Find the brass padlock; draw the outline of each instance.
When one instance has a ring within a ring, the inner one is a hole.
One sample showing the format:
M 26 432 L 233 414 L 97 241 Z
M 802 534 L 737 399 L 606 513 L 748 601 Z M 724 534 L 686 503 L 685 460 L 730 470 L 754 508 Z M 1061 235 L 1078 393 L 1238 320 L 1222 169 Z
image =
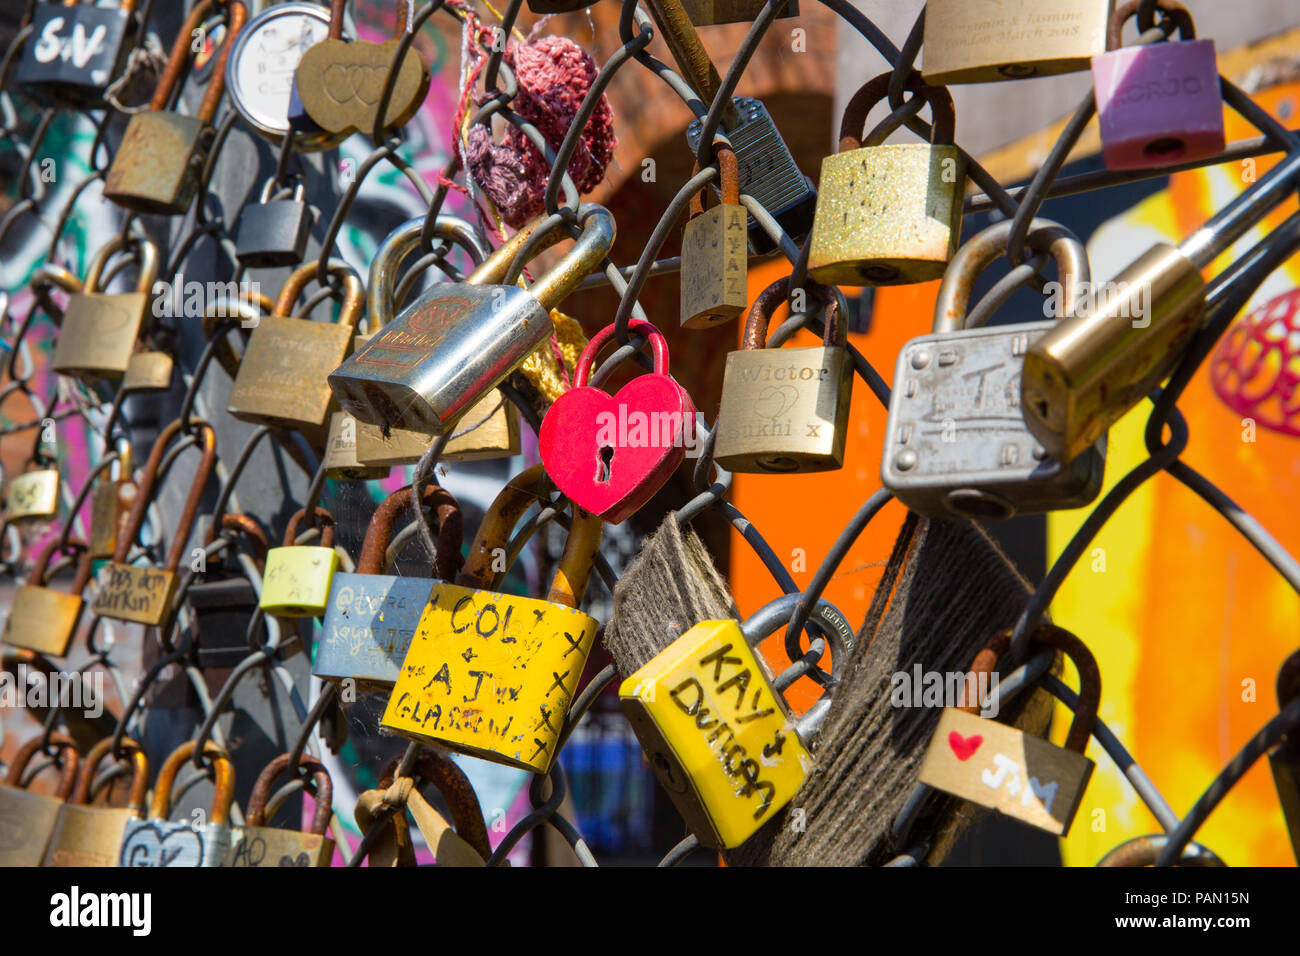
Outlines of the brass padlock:
M 305 516 L 305 509 L 301 509 L 292 516 L 286 528 L 283 546 L 271 549 L 267 554 L 259 605 L 267 614 L 290 618 L 323 616 L 326 612 L 333 577 L 339 565 L 339 556 L 333 546 L 334 518 L 327 510 L 317 507 L 315 512 L 320 531 L 320 545 L 296 545 L 300 523 Z
M 156 782 L 148 820 L 127 820 L 117 865 L 124 867 L 165 867 L 169 868 L 218 867 L 225 865 L 231 844 L 230 812 L 234 797 L 235 775 L 233 762 L 224 750 L 211 741 L 206 743 L 202 754 L 209 759 L 214 778 L 214 793 L 209 813 L 203 823 L 169 820 L 174 782 L 180 768 L 192 759 L 196 745 L 195 741 L 187 741 L 171 754 L 161 769 Z
M 257 424 L 320 432 L 326 427 L 332 404 L 332 394 L 325 378 L 347 355 L 365 303 L 365 291 L 355 271 L 341 260 L 330 260 L 328 272 L 342 283 L 344 297 L 338 322 L 320 322 L 290 317 L 305 285 L 317 275 L 317 263 L 313 261 L 295 270 L 286 282 L 276 302 L 273 316 L 259 320 L 243 353 L 228 404 L 228 412 L 237 419 Z
M 108 468 L 116 468 L 118 477 L 101 478 L 91 492 L 91 521 L 88 550 L 92 561 L 111 557 L 116 547 L 117 536 L 126 525 L 138 490 L 134 475 L 132 446 L 129 440 L 124 437 L 118 439 L 116 451 L 107 463 Z
M 6 523 L 17 523 L 47 519 L 57 516 L 61 486 L 60 476 L 53 460 L 38 452 L 26 463 L 24 471 L 9 481 L 4 491 L 4 519 Z
M 747 304 L 747 275 L 748 267 L 747 212 L 739 203 L 738 165 L 734 152 L 729 147 L 719 146 L 715 148 L 721 182 L 721 203 L 705 212 L 700 191 L 691 197 L 689 218 L 683 230 L 681 248 L 681 266 L 680 325 L 689 328 L 706 328 L 733 319 L 744 311 Z
M 56 537 L 41 551 L 34 566 L 28 583 L 19 588 L 15 597 L 0 641 L 9 646 L 25 648 L 51 657 L 65 657 L 75 634 L 84 604 L 83 594 L 91 575 L 91 558 L 84 544 L 73 539 L 62 545 Z M 59 592 L 45 585 L 51 556 L 60 551 L 80 552 L 76 567 L 76 576 L 69 592 Z
M 506 544 L 518 518 L 549 489 L 540 464 L 513 478 L 496 498 L 485 516 L 457 584 L 437 583 L 412 640 L 381 721 L 383 726 L 401 735 L 494 762 L 545 775 L 555 758 L 560 731 L 595 638 L 599 622 L 578 610 L 603 529 L 601 520 L 575 508 L 566 545 L 546 600 L 519 597 L 492 591 L 504 576 Z
M 103 196 L 132 212 L 162 215 L 184 215 L 192 204 L 215 136 L 213 122 L 224 93 L 225 66 L 232 44 L 246 20 L 246 9 L 239 0 L 203 0 L 196 4 L 177 35 L 166 66 L 151 101 L 149 111 L 132 115 L 104 183 Z M 172 109 L 179 96 L 183 72 L 190 61 L 194 35 L 205 35 L 204 24 L 219 8 L 225 10 L 225 33 L 219 51 L 213 55 L 213 68 L 197 115 L 190 118 Z
M 368 465 L 361 462 L 357 455 L 357 433 L 359 424 L 353 416 L 346 412 L 339 410 L 331 412 L 329 426 L 322 464 L 327 478 L 336 481 L 366 481 L 387 477 L 392 469 L 387 465 Z
M 892 73 L 886 73 L 864 84 L 846 105 L 840 130 L 839 152 L 823 159 L 808 265 L 809 275 L 818 282 L 831 285 L 874 286 L 924 282 L 941 277 L 959 242 L 965 186 L 965 162 L 961 151 L 953 145 L 955 114 L 951 96 L 945 88 L 925 85 L 914 74 L 906 89 L 929 102 L 933 123 L 930 144 L 883 144 L 895 125 L 887 120 L 860 142 L 868 113 L 887 93 Z
M 132 394 L 166 392 L 170 390 L 174 371 L 174 360 L 172 355 L 162 351 L 150 349 L 139 349 L 130 356 L 120 389 L 125 394 Z
M 114 758 L 125 762 L 130 772 L 130 786 L 126 804 L 122 807 L 93 805 L 95 776 L 103 760 L 111 751 L 114 738 L 109 736 L 96 743 L 83 761 L 75 793 L 62 807 L 49 841 L 42 865 L 46 867 L 117 867 L 124 832 L 128 821 L 143 819 L 149 775 L 147 758 L 141 747 L 129 738 L 121 739 L 122 751 Z
M 119 534 L 111 562 L 101 569 L 92 608 L 93 613 L 110 618 L 158 627 L 171 618 L 181 556 L 187 552 L 188 540 L 203 492 L 216 460 L 215 432 L 207 422 L 191 418 L 189 425 L 202 431 L 203 454 L 179 524 L 174 533 L 163 569 L 142 567 L 126 563 L 130 547 L 138 535 L 154 492 L 154 487 L 163 456 L 173 441 L 181 435 L 182 421 L 174 421 L 160 432 L 145 466 L 140 487 L 125 528 Z
M 930 742 L 918 776 L 918 781 L 1062 837 L 1067 834 L 1095 765 L 1083 754 L 1095 723 L 1100 696 L 1100 672 L 1088 647 L 1070 632 L 1045 623 L 1034 632 L 1033 641 L 1064 652 L 1075 663 L 1082 684 L 1064 749 L 1009 725 L 976 715 L 981 705 L 968 699 L 964 708 L 946 707 Z M 992 671 L 1011 646 L 1011 631 L 997 634 L 977 657 L 973 672 Z M 968 676 L 967 687 L 977 684 Z
M 1114 0 L 998 0 L 997 4 L 981 0 L 928 0 L 925 10 L 922 73 L 926 82 L 938 84 L 991 82 L 1089 70 L 1092 57 L 1106 51 L 1106 32 L 1114 7 Z
M 765 6 L 764 0 L 680 0 L 692 24 L 698 27 L 736 23 L 749 23 L 756 19 Z M 776 12 L 775 19 L 799 17 L 799 10 L 797 0 L 789 0 Z
M 315 807 L 311 829 L 307 832 L 269 827 L 266 822 L 271 783 L 288 770 L 291 754 L 285 753 L 277 757 L 266 766 L 258 777 L 249 799 L 244 825 L 235 831 L 226 866 L 237 867 L 275 866 L 282 867 L 325 867 L 331 864 L 335 844 L 327 834 L 332 814 L 332 781 L 324 765 L 314 758 L 305 755 L 300 760 L 297 769 L 311 775 L 314 786 L 313 794 Z
M 1296 859 L 1300 864 L 1300 729 L 1294 726 L 1285 735 L 1280 743 L 1269 752 L 1270 767 L 1286 824 L 1289 838 Z M 1277 696 L 1280 710 L 1293 705 L 1300 700 L 1300 650 L 1290 656 L 1280 669 L 1277 684 Z
M 842 675 L 846 654 L 840 635 L 853 632 L 841 613 L 826 601 L 819 601 L 809 619 L 830 645 L 832 670 L 826 694 L 798 720 L 792 716 L 762 656 L 752 648 L 790 620 L 800 595 L 792 593 L 776 600 L 745 621 L 721 620 L 699 622 L 624 681 L 619 690 L 620 704 L 645 753 L 649 765 L 700 844 L 720 850 L 740 846 L 789 803 L 814 768 L 813 741 L 830 706 L 830 694 Z
M 0 867 L 39 866 L 64 803 L 73 793 L 80 759 L 76 744 L 71 738 L 59 733 L 51 733 L 48 738 L 43 735 L 32 738 L 20 748 L 10 767 L 4 784 L 0 786 Z M 22 779 L 32 758 L 39 752 L 44 753 L 47 744 L 58 753 L 53 762 L 60 771 L 59 783 L 54 796 L 33 793 L 23 786 Z
M 769 321 L 775 309 L 788 297 L 790 276 L 771 284 L 756 299 L 747 318 L 742 350 L 727 354 L 721 402 L 715 427 L 716 437 L 714 460 L 729 471 L 745 473 L 779 473 L 835 470 L 842 467 L 850 406 L 853 369 L 845 344 L 845 317 L 835 291 L 811 282 L 805 291 L 826 303 L 824 346 L 789 349 L 765 348 Z
M 463 434 L 453 434 L 444 447 L 441 460 L 470 460 L 513 456 L 520 452 L 518 411 L 494 388 L 475 406 L 465 413 L 462 423 L 466 426 L 478 425 Z M 367 334 L 355 338 L 354 349 L 359 349 L 393 319 L 397 305 L 395 298 L 399 267 L 408 256 L 418 249 L 425 221 L 423 216 L 405 222 L 386 237 L 372 260 L 367 289 Z M 366 465 L 387 467 L 415 464 L 435 440 L 435 436 L 423 431 L 401 428 L 390 428 L 387 435 L 379 425 L 359 422 L 343 412 L 355 425 L 356 460 Z M 435 220 L 434 236 L 447 244 L 462 247 L 477 268 L 491 255 L 491 249 L 481 232 L 463 219 L 444 215 Z
M 117 235 L 97 252 L 91 261 L 82 291 L 70 295 L 51 364 L 54 371 L 90 383 L 100 380 L 118 381 L 122 379 L 130 366 L 138 338 L 150 319 L 160 261 L 157 248 L 150 240 L 137 239 L 139 274 L 135 292 L 110 294 L 102 290 L 101 279 L 110 257 L 127 249 L 127 239 Z

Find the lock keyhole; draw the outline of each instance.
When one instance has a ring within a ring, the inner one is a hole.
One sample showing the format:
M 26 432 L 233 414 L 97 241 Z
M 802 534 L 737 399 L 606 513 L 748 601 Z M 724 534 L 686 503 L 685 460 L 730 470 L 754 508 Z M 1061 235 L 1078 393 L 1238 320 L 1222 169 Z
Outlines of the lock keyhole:
M 614 447 L 607 445 L 600 447 L 599 456 L 598 469 L 596 479 L 597 483 L 607 483 L 611 477 L 611 463 L 614 456 Z

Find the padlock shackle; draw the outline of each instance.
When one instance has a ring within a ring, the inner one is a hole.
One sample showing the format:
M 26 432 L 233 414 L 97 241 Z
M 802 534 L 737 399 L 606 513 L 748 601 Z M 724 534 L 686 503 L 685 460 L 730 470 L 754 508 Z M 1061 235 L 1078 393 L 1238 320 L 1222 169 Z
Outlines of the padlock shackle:
M 747 316 L 742 342 L 742 350 L 761 350 L 765 348 L 771 318 L 780 304 L 789 298 L 789 286 L 792 276 L 787 276 L 770 284 L 756 298 Z M 824 347 L 833 348 L 845 342 L 845 317 L 839 307 L 839 302 L 834 289 L 806 278 L 804 288 L 805 292 L 815 296 L 826 306 L 823 341 Z
M 148 785 L 148 759 L 143 749 L 133 739 L 122 737 L 121 749 L 131 764 L 131 782 L 127 806 L 139 818 L 143 818 L 147 799 Z M 109 736 L 97 742 L 88 753 L 82 765 L 75 792 L 71 801 L 74 805 L 87 806 L 91 805 L 94 780 L 102 760 L 112 751 L 113 737 Z
M 995 260 L 1005 254 L 1014 225 L 1013 220 L 1003 220 L 983 229 L 961 246 L 951 260 L 944 274 L 935 303 L 932 333 L 950 333 L 967 328 L 966 319 L 973 287 L 980 273 Z M 1026 242 L 1031 249 L 1049 252 L 1055 261 L 1062 290 L 1060 319 L 1072 315 L 1091 279 L 1090 266 L 1085 247 L 1072 232 L 1062 225 L 1051 220 L 1036 217 L 1031 223 Z
M 69 294 L 82 292 L 84 288 L 84 282 L 65 267 L 50 263 L 44 263 L 33 272 L 28 284 L 34 293 L 41 288 L 47 290 L 56 287 Z
M 1141 0 L 1128 0 L 1116 8 L 1108 24 L 1106 40 L 1106 48 L 1108 52 L 1117 50 L 1123 47 L 1122 35 L 1123 27 L 1129 19 L 1137 15 Z M 1180 3 L 1175 0 L 1156 0 L 1156 8 L 1176 21 L 1181 41 L 1195 40 L 1195 27 L 1190 12 Z
M 1168 843 L 1169 834 L 1141 836 L 1128 840 L 1111 850 L 1097 863 L 1096 867 L 1153 867 Z M 1184 846 L 1176 865 L 1191 867 L 1223 867 L 1227 865 L 1212 851 L 1203 845 L 1193 841 Z
M 602 348 L 612 340 L 616 331 L 616 324 L 610 324 L 599 331 L 590 339 L 577 360 L 573 381 L 573 388 L 579 388 L 587 385 L 595 360 Z M 644 335 L 651 346 L 653 361 L 653 375 L 668 375 L 668 351 L 666 341 L 658 329 L 646 320 L 630 319 L 627 331 Z
M 315 806 L 310 832 L 314 835 L 325 836 L 332 816 L 333 789 L 331 777 L 323 764 L 315 758 L 304 754 L 299 761 L 298 768 L 310 772 L 315 788 L 312 794 Z M 251 827 L 266 827 L 266 808 L 270 795 L 270 788 L 275 779 L 289 769 L 290 753 L 284 753 L 273 759 L 260 773 L 250 794 L 245 815 L 245 825 Z
M 327 266 L 327 274 L 341 280 L 343 287 L 342 306 L 338 323 L 354 328 L 361 318 L 366 299 L 365 290 L 360 277 L 352 267 L 342 260 L 330 259 Z M 292 317 L 295 305 L 303 290 L 317 275 L 319 265 L 314 261 L 302 265 L 289 276 L 276 299 L 272 315 L 276 317 Z
M 91 574 L 91 559 L 87 545 L 79 539 L 71 538 L 61 542 L 58 538 L 53 539 L 39 552 L 28 580 L 39 587 L 45 587 L 49 564 L 54 554 L 60 552 L 79 553 L 76 575 L 69 593 L 79 597 L 89 583 Z
M 4 782 L 6 786 L 22 790 L 22 776 L 31 760 L 38 752 L 43 752 L 47 744 L 59 751 L 60 775 L 55 797 L 66 802 L 74 792 L 80 764 L 80 755 L 75 741 L 67 735 L 53 731 L 48 738 L 40 734 L 24 743 L 15 756 Z
M 94 254 L 88 267 L 85 279 L 78 291 L 88 294 L 96 294 L 103 293 L 100 283 L 103 271 L 108 261 L 113 255 L 126 249 L 128 244 L 128 239 L 120 234 L 111 239 Z M 139 251 L 139 270 L 136 289 L 137 294 L 151 294 L 158 278 L 159 268 L 159 254 L 157 246 L 148 239 L 133 237 L 132 241 Z
M 322 507 L 318 506 L 314 509 L 315 518 L 320 528 L 320 547 L 329 548 L 333 547 L 335 527 L 335 520 L 332 514 Z M 287 547 L 295 546 L 299 528 L 302 521 L 305 517 L 306 510 L 304 506 L 294 513 L 287 524 L 282 546 Z
M 866 121 L 871 109 L 887 95 L 893 72 L 887 72 L 868 81 L 851 97 L 845 108 L 840 128 L 838 152 L 842 153 L 861 148 L 865 145 L 880 145 L 871 138 L 882 138 L 893 130 L 877 131 L 876 137 L 867 137 L 865 129 Z M 932 117 L 931 145 L 953 145 L 955 130 L 955 109 L 951 95 L 946 87 L 926 84 L 918 73 L 913 72 L 904 89 L 916 95 L 924 97 L 930 106 Z
M 344 17 L 347 0 L 331 0 L 330 11 L 329 29 L 327 39 L 332 40 L 341 40 L 343 36 Z
M 269 543 L 265 533 L 258 522 L 248 514 L 226 513 L 221 516 L 220 529 L 233 531 L 242 536 L 250 543 L 254 552 L 254 560 L 259 569 L 263 569 L 269 547 Z M 208 528 L 204 543 L 205 547 L 213 543 L 218 535 L 218 523 L 212 522 Z
M 614 217 L 605 207 L 596 204 L 584 203 L 578 207 L 577 215 L 582 231 L 575 243 L 553 267 L 539 277 L 527 290 L 547 312 L 559 306 L 601 263 L 612 248 L 616 235 Z M 558 228 L 551 228 L 533 251 L 535 255 L 565 236 Z M 466 280 L 471 284 L 482 284 L 483 280 L 478 278 L 481 271 L 485 271 L 511 243 L 507 242 Z M 523 268 L 523 264 L 510 255 L 504 277 L 498 284 L 508 281 L 511 274 Z
M 738 161 L 733 150 L 727 146 L 719 143 L 714 145 L 714 152 L 719 168 L 720 190 L 720 200 L 723 205 L 740 205 Z M 704 213 L 703 196 L 706 189 L 702 189 L 691 195 L 688 218 L 692 219 Z M 693 167 L 692 178 L 701 171 L 697 161 Z
M 480 802 L 470 781 L 462 769 L 441 751 L 420 747 L 407 776 L 413 780 L 423 780 L 433 784 L 442 795 L 452 818 L 452 826 L 457 836 L 466 842 L 486 861 L 492 854 Z M 399 754 L 387 763 L 377 786 L 381 791 L 392 787 L 402 758 Z
M 215 778 L 214 794 L 209 816 L 209 823 L 218 826 L 227 825 L 234 796 L 235 774 L 234 765 L 227 752 L 210 739 L 205 743 L 203 755 L 210 758 Z M 187 741 L 170 755 L 162 767 L 156 782 L 149 815 L 152 819 L 165 820 L 169 817 L 172 791 L 179 769 L 193 757 L 196 741 Z
M 245 23 L 248 14 L 244 4 L 238 0 L 202 0 L 194 8 L 178 33 L 150 104 L 150 110 L 156 112 L 167 111 L 178 94 L 182 76 L 191 60 L 191 46 L 194 33 L 199 30 L 217 6 L 225 6 L 227 32 L 214 59 L 214 68 L 196 116 L 204 125 L 212 125 L 223 95 L 227 61 L 233 42 Z
M 454 580 L 462 561 L 463 519 L 459 503 L 449 491 L 433 483 L 424 485 L 422 504 L 434 510 L 438 527 L 438 536 L 436 556 L 431 572 L 435 579 L 449 582 Z M 409 485 L 386 497 L 376 509 L 368 525 L 355 573 L 363 575 L 383 575 L 386 565 L 386 555 L 399 517 L 411 508 L 413 491 Z M 424 520 L 422 514 L 416 520 Z
M 397 312 L 395 293 L 400 280 L 399 272 L 404 261 L 409 254 L 419 248 L 426 219 L 422 216 L 408 220 L 390 233 L 380 245 L 371 261 L 367 287 L 367 332 L 374 333 L 392 321 Z M 433 237 L 466 250 L 477 271 L 493 253 L 483 233 L 465 219 L 449 215 L 440 215 L 435 221 Z

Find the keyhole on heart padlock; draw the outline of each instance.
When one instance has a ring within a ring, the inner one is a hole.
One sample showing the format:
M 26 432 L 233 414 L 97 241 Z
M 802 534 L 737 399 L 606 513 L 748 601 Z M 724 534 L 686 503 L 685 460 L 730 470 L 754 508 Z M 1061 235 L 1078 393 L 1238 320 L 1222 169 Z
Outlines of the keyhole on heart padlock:
M 606 445 L 600 448 L 599 455 L 598 469 L 596 479 L 597 483 L 607 483 L 611 477 L 611 464 L 614 453 L 614 447 Z

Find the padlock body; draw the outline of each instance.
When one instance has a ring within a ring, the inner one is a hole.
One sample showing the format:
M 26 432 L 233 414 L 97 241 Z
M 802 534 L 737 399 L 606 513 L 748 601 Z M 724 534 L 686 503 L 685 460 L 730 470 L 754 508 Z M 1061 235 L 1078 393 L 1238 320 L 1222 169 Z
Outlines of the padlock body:
M 271 548 L 267 554 L 261 595 L 259 605 L 266 613 L 283 617 L 316 617 L 325 614 L 328 605 L 332 580 L 339 564 L 339 556 L 332 547 L 308 546 Z
M 813 767 L 813 760 L 795 733 L 785 705 L 772 688 L 766 668 L 753 653 L 735 620 L 700 622 L 621 684 L 619 699 L 654 773 L 701 844 L 718 849 L 738 847 L 790 801 Z
M 117 867 L 127 822 L 139 819 L 133 809 L 64 804 L 49 840 L 42 867 Z
M 4 512 L 6 520 L 12 522 L 49 518 L 57 515 L 60 489 L 60 480 L 58 471 L 54 469 L 37 469 L 14 476 L 9 482 L 5 492 Z
M 174 368 L 174 360 L 170 354 L 158 351 L 138 351 L 131 354 L 120 388 L 124 393 L 164 392 L 170 390 Z
M 64 657 L 75 634 L 84 603 L 81 595 L 74 595 L 35 585 L 24 585 L 18 589 L 9 613 L 1 641 L 8 646 L 26 648 L 52 657 Z
M 964 161 L 957 147 L 945 145 L 901 144 L 867 147 L 827 156 L 823 161 L 809 260 L 809 275 L 815 280 L 828 285 L 873 286 L 924 282 L 941 278 L 959 242 L 965 183 Z
M 1050 456 L 1026 427 L 1020 408 L 1020 379 L 1026 352 L 1031 342 L 1055 325 L 1046 321 L 923 336 L 913 339 L 900 352 L 893 381 L 881 467 L 882 483 L 909 508 L 923 516 L 986 519 L 1080 507 L 1092 502 L 1101 490 L 1105 461 L 1104 438 L 1066 466 Z
M 360 690 L 389 690 L 397 680 L 402 664 L 437 581 L 433 579 L 387 575 L 369 575 L 339 572 L 334 577 L 320 635 L 316 642 L 312 673 L 323 680 L 335 683 L 350 678 Z
M 245 205 L 240 212 L 236 225 L 236 258 L 244 267 L 260 269 L 296 266 L 303 261 L 314 221 L 311 209 L 304 201 L 283 199 L 268 202 Z
M 282 317 L 263 317 L 253 330 L 242 358 L 228 404 L 229 414 L 243 421 L 279 427 L 324 429 L 330 412 L 332 395 L 326 378 L 344 359 L 352 344 L 353 330 L 349 325 Z
M 331 865 L 335 844 L 331 837 L 275 828 L 244 826 L 233 830 L 228 857 L 223 865 L 231 867 L 326 867 Z
M 758 98 L 736 97 L 733 101 L 740 118 L 739 126 L 726 132 L 737 160 L 740 192 L 759 201 L 772 215 L 794 242 L 801 243 L 812 228 L 817 192 L 799 168 L 764 104 Z M 749 244 L 755 255 L 775 251 L 776 245 L 755 221 L 749 225 Z M 703 122 L 697 119 L 687 127 L 687 140 L 692 153 L 698 153 Z
M 197 118 L 167 111 L 151 111 L 133 115 L 106 178 L 103 192 L 105 197 L 126 209 L 138 213 L 164 215 L 182 215 L 190 208 L 198 189 L 200 176 L 212 139 L 213 130 Z
M 40 105 L 92 110 L 106 107 L 104 95 L 108 85 L 119 76 L 131 14 L 116 7 L 93 6 L 86 2 L 70 7 L 54 3 L 40 3 L 34 8 L 31 33 L 24 46 L 15 76 L 16 83 Z
M 947 707 L 941 716 L 920 769 L 918 781 L 1059 836 L 1067 835 L 1092 772 L 1092 760 L 1013 727 Z
M 0 867 L 34 867 L 40 865 L 64 802 L 54 797 L 34 793 L 12 786 L 0 785 Z
M 764 0 L 683 0 L 682 4 L 692 24 L 698 27 L 734 23 L 751 23 L 764 8 Z M 777 20 L 799 16 L 797 0 L 790 0 L 776 15 Z
M 363 465 L 357 458 L 358 421 L 347 412 L 335 411 L 331 415 L 323 463 L 327 477 L 333 480 L 363 481 L 387 477 L 390 471 L 389 465 Z
M 198 827 L 189 822 L 153 819 L 141 820 L 132 819 L 126 824 L 117 865 L 123 867 L 191 868 L 224 866 L 230 853 L 231 829 L 225 825 L 208 823 Z
M 720 204 L 689 220 L 682 232 L 681 266 L 680 325 L 689 328 L 704 328 L 736 318 L 747 307 L 747 270 L 748 266 L 747 213 L 742 206 Z
M 729 471 L 745 473 L 814 472 L 842 468 L 851 398 L 852 364 L 846 349 L 818 347 L 732 351 L 726 358 L 722 397 L 716 424 L 715 461 Z
M 519 287 L 444 283 L 425 292 L 329 375 L 329 385 L 342 407 L 362 422 L 440 434 L 480 402 L 554 331 L 550 316 L 537 299 Z
M 434 589 L 409 648 L 382 719 L 383 726 L 411 739 L 431 742 L 468 755 L 543 774 L 548 772 L 555 756 L 558 737 L 599 626 L 593 618 L 575 609 L 540 600 L 440 583 Z
M 174 572 L 116 562 L 111 562 L 100 569 L 98 580 L 99 586 L 92 604 L 92 611 L 96 614 L 117 620 L 129 621 L 154 626 L 160 625 L 170 610 L 177 584 L 177 577 Z
M 117 381 L 123 378 L 129 367 L 136 343 L 150 309 L 152 295 L 139 293 L 105 294 L 97 293 L 74 293 L 69 298 L 62 326 L 56 344 L 51 367 L 58 373 L 90 382 L 102 379 Z
M 998 4 L 978 0 L 938 0 L 927 4 L 924 30 L 922 76 L 931 85 L 990 82 L 1088 70 L 1091 57 L 1105 52 L 1107 28 L 1114 8 L 1114 0 L 999 0 Z
M 88 548 L 92 559 L 110 558 L 115 551 L 117 535 L 124 529 L 138 490 L 134 480 L 101 480 L 92 491 L 92 512 Z
M 1298 864 L 1300 861 L 1300 747 L 1289 741 L 1285 741 L 1269 753 L 1269 761 L 1275 785 L 1283 812 L 1288 834 Z

